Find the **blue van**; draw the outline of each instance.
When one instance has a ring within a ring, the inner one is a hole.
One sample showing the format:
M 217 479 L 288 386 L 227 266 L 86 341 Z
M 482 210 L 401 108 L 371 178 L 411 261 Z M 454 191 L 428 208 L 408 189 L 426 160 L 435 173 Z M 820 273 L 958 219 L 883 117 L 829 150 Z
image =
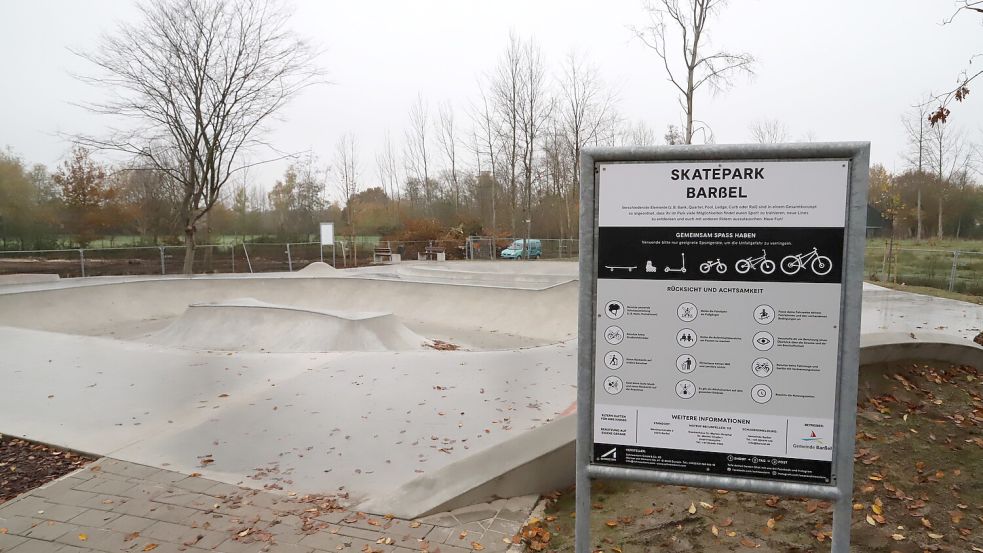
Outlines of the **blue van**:
M 500 255 L 501 259 L 518 259 L 525 258 L 527 253 L 524 249 L 524 244 L 525 240 L 519 239 L 512 242 L 507 248 L 503 249 Z M 542 249 L 541 240 L 537 239 L 529 239 L 528 258 L 538 259 L 542 254 Z

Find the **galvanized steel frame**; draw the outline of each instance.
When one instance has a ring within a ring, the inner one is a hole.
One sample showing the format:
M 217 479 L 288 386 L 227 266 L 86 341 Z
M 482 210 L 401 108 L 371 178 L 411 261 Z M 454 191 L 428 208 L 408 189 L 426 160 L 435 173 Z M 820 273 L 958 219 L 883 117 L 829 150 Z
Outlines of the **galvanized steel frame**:
M 832 553 L 849 552 L 855 441 L 862 288 L 870 146 L 867 141 L 764 145 L 683 145 L 641 148 L 589 148 L 582 152 L 581 161 L 579 339 L 577 408 L 578 422 L 576 456 L 576 553 L 591 553 L 590 528 L 590 487 L 592 478 L 624 479 L 678 485 L 826 499 L 834 502 Z M 844 160 L 850 163 L 845 225 L 846 229 L 840 305 L 842 317 L 839 344 L 833 474 L 835 485 L 819 485 L 701 474 L 592 465 L 590 461 L 593 442 L 592 421 L 594 353 L 597 265 L 597 164 L 615 162 L 726 161 L 780 161 L 784 160 Z

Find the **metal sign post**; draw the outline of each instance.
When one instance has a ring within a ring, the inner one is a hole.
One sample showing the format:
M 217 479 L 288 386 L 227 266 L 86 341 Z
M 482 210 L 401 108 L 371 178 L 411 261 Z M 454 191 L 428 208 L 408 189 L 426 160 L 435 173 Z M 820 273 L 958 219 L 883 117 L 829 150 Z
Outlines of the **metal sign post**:
M 869 142 L 768 145 L 673 146 L 638 149 L 588 149 L 582 155 L 581 187 L 576 552 L 590 553 L 591 478 L 610 478 L 824 499 L 834 502 L 832 552 L 849 551 Z
M 319 247 L 321 260 L 323 263 L 323 247 L 330 244 L 332 247 L 332 266 L 336 265 L 334 258 L 334 223 L 320 223 L 320 243 Z

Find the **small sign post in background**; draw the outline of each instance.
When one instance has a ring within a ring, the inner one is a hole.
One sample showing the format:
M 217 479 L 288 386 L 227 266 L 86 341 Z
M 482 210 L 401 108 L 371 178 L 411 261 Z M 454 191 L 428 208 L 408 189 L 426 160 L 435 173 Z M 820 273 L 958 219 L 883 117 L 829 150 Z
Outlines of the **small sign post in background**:
M 332 245 L 332 266 L 336 266 L 334 239 L 334 222 L 322 222 L 320 225 L 320 246 L 321 262 L 323 262 L 323 245 Z
M 869 143 L 812 143 L 783 145 L 675 146 L 639 149 L 590 149 L 582 154 L 576 537 L 576 553 L 590 553 L 590 483 L 592 478 L 611 478 L 824 499 L 834 502 L 832 552 L 849 551 L 863 263 L 869 154 Z

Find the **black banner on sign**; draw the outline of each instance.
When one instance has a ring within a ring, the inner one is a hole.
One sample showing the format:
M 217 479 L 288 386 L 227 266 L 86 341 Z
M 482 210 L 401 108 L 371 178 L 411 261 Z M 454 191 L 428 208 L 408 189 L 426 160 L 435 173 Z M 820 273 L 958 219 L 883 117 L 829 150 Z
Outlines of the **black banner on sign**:
M 738 477 L 744 477 L 818 484 L 830 484 L 832 463 L 828 461 L 811 460 L 781 457 L 744 455 L 647 447 L 641 446 L 594 443 L 592 463 L 598 465 L 608 465 L 635 468 L 678 471 Z
M 840 228 L 813 228 L 599 227 L 598 232 L 598 278 L 617 279 L 693 280 L 775 282 L 841 283 L 844 231 Z

